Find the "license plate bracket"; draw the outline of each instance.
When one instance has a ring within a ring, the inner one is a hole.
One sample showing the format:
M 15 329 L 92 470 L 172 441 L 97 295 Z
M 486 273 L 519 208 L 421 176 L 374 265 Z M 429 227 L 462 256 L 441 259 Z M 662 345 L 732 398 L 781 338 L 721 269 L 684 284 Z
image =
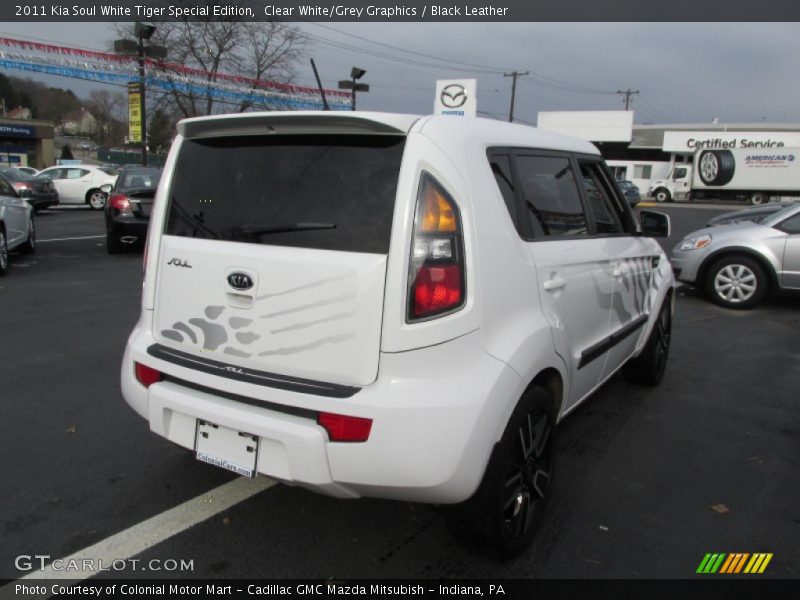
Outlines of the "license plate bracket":
M 257 475 L 257 461 L 259 441 L 258 436 L 245 432 L 240 432 L 199 418 L 196 422 L 195 457 L 199 460 L 233 472 L 242 476 L 253 478 Z

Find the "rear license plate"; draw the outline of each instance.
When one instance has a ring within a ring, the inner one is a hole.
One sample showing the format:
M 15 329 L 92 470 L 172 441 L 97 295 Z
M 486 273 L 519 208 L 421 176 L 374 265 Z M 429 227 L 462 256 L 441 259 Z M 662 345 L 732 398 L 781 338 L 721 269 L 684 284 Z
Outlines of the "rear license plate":
M 257 472 L 256 466 L 259 438 L 253 434 L 241 432 L 198 419 L 196 430 L 195 453 L 198 460 L 226 469 L 243 476 L 254 478 Z

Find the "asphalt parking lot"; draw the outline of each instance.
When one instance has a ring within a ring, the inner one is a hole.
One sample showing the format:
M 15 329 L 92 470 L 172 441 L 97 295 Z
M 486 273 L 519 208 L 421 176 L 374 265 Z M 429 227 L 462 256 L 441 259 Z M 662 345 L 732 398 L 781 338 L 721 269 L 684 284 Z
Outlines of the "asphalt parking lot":
M 0 579 L 17 578 L 29 572 L 19 568 L 19 555 L 69 556 L 95 544 L 98 552 L 113 547 L 130 559 L 192 560 L 191 571 L 154 571 L 131 566 L 101 576 L 276 578 L 692 578 L 706 552 L 766 552 L 775 554 L 763 578 L 800 578 L 800 413 L 797 402 L 800 378 L 800 294 L 773 297 L 746 313 L 722 309 L 686 287 L 679 290 L 668 371 L 660 388 L 643 388 L 616 377 L 559 426 L 556 476 L 548 514 L 534 547 L 514 562 L 499 563 L 450 539 L 441 513 L 429 506 L 372 500 L 338 501 L 280 484 L 250 489 L 225 471 L 195 461 L 191 455 L 149 432 L 147 424 L 122 401 L 118 376 L 125 340 L 138 316 L 142 263 L 141 254 L 106 255 L 102 213 L 76 209 L 46 211 L 38 216 L 39 249 L 33 256 L 11 255 L 11 274 L 0 281 L 0 442 L 3 458 L 0 504 Z M 672 217 L 673 233 L 666 248 L 726 207 L 662 206 Z M 201 505 L 228 501 L 232 506 L 203 519 Z M 170 531 L 163 521 L 182 520 L 185 526 Z M 239 492 L 245 500 L 230 501 Z

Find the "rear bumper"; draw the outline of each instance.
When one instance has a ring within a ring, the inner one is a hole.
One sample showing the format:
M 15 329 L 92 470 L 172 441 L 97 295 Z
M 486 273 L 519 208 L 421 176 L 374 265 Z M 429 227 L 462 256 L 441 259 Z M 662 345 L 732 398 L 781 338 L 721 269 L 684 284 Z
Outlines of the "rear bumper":
M 185 447 L 194 448 L 196 420 L 201 419 L 239 431 L 251 433 L 260 437 L 257 471 L 265 476 L 338 497 L 365 496 L 434 503 L 455 503 L 466 499 L 474 492 L 482 476 L 491 451 L 521 391 L 521 379 L 510 367 L 485 353 L 479 331 L 438 346 L 408 352 L 380 355 L 379 379 L 349 398 L 332 398 L 239 382 L 165 362 L 147 354 L 147 348 L 153 341 L 145 327 L 137 326 L 130 338 L 123 361 L 121 379 L 124 399 L 148 421 L 153 432 Z M 314 415 L 321 411 L 373 419 L 369 440 L 363 443 L 330 443 L 326 431 L 316 423 Z M 160 370 L 173 379 L 156 383 L 146 389 L 134 378 L 134 360 Z M 188 381 L 202 389 L 181 384 L 178 380 Z
M 125 218 L 115 217 L 107 222 L 107 233 L 113 237 L 118 238 L 129 236 L 136 238 L 135 242 L 139 243 L 143 243 L 146 238 L 149 222 L 134 218 Z
M 59 198 L 56 194 L 51 196 L 35 196 L 26 198 L 27 202 L 36 210 L 40 210 L 55 206 L 59 204 Z

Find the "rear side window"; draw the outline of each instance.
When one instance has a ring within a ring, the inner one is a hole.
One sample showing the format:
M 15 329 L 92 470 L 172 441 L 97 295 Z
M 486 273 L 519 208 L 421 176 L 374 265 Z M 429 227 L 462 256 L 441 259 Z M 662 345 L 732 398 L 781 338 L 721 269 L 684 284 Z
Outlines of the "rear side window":
M 520 155 L 516 157 L 517 173 L 522 186 L 525 203 L 535 238 L 548 237 L 583 236 L 588 235 L 587 223 L 575 177 L 568 158 L 562 157 Z
M 403 136 L 273 136 L 242 136 L 184 141 L 175 167 L 165 234 L 169 235 L 271 245 L 383 254 L 388 253 L 397 182 L 405 141 Z

